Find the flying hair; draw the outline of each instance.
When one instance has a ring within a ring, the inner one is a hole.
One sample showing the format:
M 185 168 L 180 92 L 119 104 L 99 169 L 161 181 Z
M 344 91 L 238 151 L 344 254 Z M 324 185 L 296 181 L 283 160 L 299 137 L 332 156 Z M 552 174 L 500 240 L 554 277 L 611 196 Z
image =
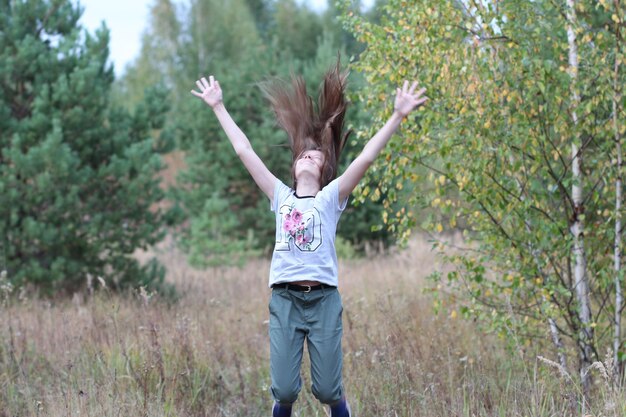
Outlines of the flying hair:
M 288 134 L 290 147 L 292 152 L 292 179 L 295 187 L 295 163 L 302 153 L 311 150 L 319 150 L 324 154 L 325 160 L 321 174 L 321 184 L 322 188 L 336 178 L 339 157 L 351 132 L 344 132 L 344 119 L 347 107 L 347 102 L 345 95 L 348 71 L 341 71 L 339 57 L 336 64 L 327 71 L 319 87 L 317 107 L 307 92 L 306 84 L 303 78 L 292 74 L 290 86 L 286 87 L 288 83 L 275 80 L 261 84 L 261 89 L 269 101 L 278 123 Z

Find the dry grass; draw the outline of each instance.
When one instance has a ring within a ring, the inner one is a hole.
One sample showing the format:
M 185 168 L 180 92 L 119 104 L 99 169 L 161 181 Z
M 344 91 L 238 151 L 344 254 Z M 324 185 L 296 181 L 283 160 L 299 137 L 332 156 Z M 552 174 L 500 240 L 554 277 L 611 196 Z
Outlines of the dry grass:
M 171 305 L 144 292 L 118 297 L 100 289 L 90 296 L 77 296 L 72 300 L 8 299 L 0 309 L 3 319 L 0 325 L 0 416 L 268 416 L 270 408 L 267 321 L 269 261 L 253 260 L 246 267 L 197 271 L 188 267 L 183 256 L 166 242 L 156 253 L 169 268 L 168 279 L 177 285 L 182 299 Z M 380 258 L 340 262 L 340 285 L 344 306 L 344 379 L 355 416 L 559 416 L 566 412 L 559 379 L 542 370 L 534 359 L 526 363 L 505 353 L 498 340 L 478 332 L 474 324 L 433 314 L 429 298 L 422 294 L 425 276 L 439 266 L 427 242 L 415 240 L 407 250 Z M 295 409 L 294 416 L 325 416 L 324 411 L 311 394 L 307 360 L 303 366 L 305 385 Z M 596 415 L 626 415 L 626 406 L 623 393 L 604 390 L 607 410 L 600 403 Z

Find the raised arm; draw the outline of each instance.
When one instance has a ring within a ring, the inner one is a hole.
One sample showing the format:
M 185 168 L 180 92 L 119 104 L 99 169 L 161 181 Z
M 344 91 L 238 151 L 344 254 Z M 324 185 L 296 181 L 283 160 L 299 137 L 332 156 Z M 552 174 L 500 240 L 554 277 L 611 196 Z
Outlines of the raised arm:
M 194 90 L 190 91 L 193 95 L 200 98 L 212 108 L 222 127 L 230 141 L 237 155 L 253 178 L 256 183 L 269 199 L 273 201 L 274 188 L 277 180 L 254 151 L 247 137 L 236 124 L 224 106 L 222 98 L 222 91 L 218 81 L 214 80 L 214 76 L 210 76 L 209 81 L 204 77 L 197 81 L 196 84 L 200 92 Z
M 385 124 L 367 143 L 361 153 L 349 166 L 346 170 L 339 178 L 339 197 L 341 202 L 348 197 L 362 178 L 367 170 L 377 157 L 380 152 L 388 142 L 403 120 L 409 113 L 423 104 L 428 98 L 424 95 L 425 89 L 423 88 L 416 92 L 417 82 L 415 82 L 409 87 L 408 81 L 405 81 L 402 90 L 398 87 L 394 105 L 394 112 Z

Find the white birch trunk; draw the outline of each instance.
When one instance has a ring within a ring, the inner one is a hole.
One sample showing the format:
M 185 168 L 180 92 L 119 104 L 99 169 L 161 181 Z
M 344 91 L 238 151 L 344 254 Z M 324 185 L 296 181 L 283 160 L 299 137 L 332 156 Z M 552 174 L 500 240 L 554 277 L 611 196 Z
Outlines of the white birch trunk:
M 591 364 L 592 349 L 590 344 L 593 337 L 593 329 L 591 325 L 591 319 L 588 278 L 586 274 L 586 260 L 584 246 L 584 222 L 582 202 L 583 180 L 583 174 L 580 169 L 581 159 L 578 134 L 572 138 L 572 197 L 574 205 L 574 220 L 571 229 L 574 239 L 573 251 L 574 263 L 574 273 L 575 291 L 578 303 L 581 330 L 579 336 L 580 364 L 579 368 L 584 395 L 586 398 L 590 388 L 588 368 Z M 572 120 L 575 128 L 578 123 L 576 109 L 580 101 L 576 86 L 579 65 L 575 29 L 576 23 L 575 0 L 567 0 L 567 29 L 569 53 L 569 72 L 571 79 Z
M 552 316 L 548 315 L 547 319 L 550 335 L 557 352 L 558 362 L 564 371 L 568 372 L 567 359 L 566 351 L 561 339 L 556 322 Z M 528 241 L 527 244 L 530 250 L 536 265 L 538 271 L 544 282 L 546 281 L 547 277 L 541 265 L 540 258 L 540 250 L 535 247 L 531 241 Z M 575 394 L 568 390 L 565 394 L 569 401 L 569 406 L 572 413 L 576 408 L 576 401 Z M 527 216 L 524 220 L 525 228 L 529 235 L 532 235 L 532 224 L 529 218 Z M 516 180 L 518 188 L 521 192 L 522 188 L 519 180 Z M 548 301 L 545 295 L 542 294 L 541 297 L 544 302 Z M 565 379 L 565 385 L 568 386 L 572 381 Z M 525 196 L 520 194 L 520 199 L 524 202 Z M 511 157 L 511 165 L 515 164 Z
M 618 355 L 621 344 L 621 312 L 623 301 L 623 297 L 621 285 L 621 218 L 622 196 L 622 160 L 621 141 L 618 123 L 618 101 L 622 98 L 620 97 L 618 80 L 619 62 L 620 57 L 616 50 L 616 54 L 614 68 L 613 93 L 613 98 L 612 103 L 614 136 L 616 145 L 617 161 L 616 186 L 615 219 L 614 263 L 615 277 L 615 320 L 614 335 L 613 362 L 618 372 L 615 372 L 616 382 L 618 382 L 621 375 L 621 366 Z
M 567 359 L 563 343 L 562 343 L 556 323 L 552 316 L 547 317 L 549 331 L 554 345 L 555 345 L 559 362 L 563 369 L 567 370 Z M 527 243 L 538 271 L 544 282 L 546 281 L 547 277 L 541 265 L 540 258 L 540 251 L 535 247 L 531 241 L 528 241 Z M 532 225 L 529 218 L 527 216 L 524 220 L 525 228 L 529 235 L 532 235 Z M 516 180 L 519 191 L 523 190 L 519 180 Z M 541 297 L 544 302 L 548 301 L 543 293 Z M 525 195 L 520 195 L 520 200 L 525 201 Z M 513 158 L 511 158 L 511 165 L 515 164 Z
M 556 349 L 559 363 L 564 370 L 567 370 L 567 356 L 565 352 L 564 346 L 561 340 L 557 326 L 554 318 L 548 315 L 547 319 L 549 332 L 550 332 L 551 338 Z M 530 239 L 527 244 L 532 255 L 538 271 L 544 283 L 547 279 L 547 276 L 542 268 L 540 260 L 540 250 L 536 248 Z M 525 228 L 529 235 L 533 234 L 531 221 L 527 215 L 524 220 Z M 516 178 L 516 184 L 520 193 L 520 200 L 525 202 L 526 198 L 522 193 L 523 187 L 519 179 Z M 515 158 L 511 157 L 509 158 L 511 166 L 514 166 L 515 162 Z M 545 302 L 547 302 L 546 296 L 542 294 L 541 298 Z
M 564 371 L 568 371 L 566 351 L 561 339 L 557 325 L 553 317 L 548 315 L 547 319 L 549 331 L 554 345 L 556 349 L 559 364 Z M 539 250 L 535 248 L 533 244 L 528 242 L 534 260 L 537 266 L 538 271 L 545 283 L 547 277 L 541 265 L 539 255 Z M 564 394 L 569 400 L 569 406 L 572 411 L 576 409 L 576 402 L 575 395 L 569 390 Z M 531 235 L 531 225 L 529 220 L 525 218 L 525 225 L 527 230 Z M 566 379 L 564 384 L 569 387 L 570 381 Z M 542 294 L 542 301 L 547 301 L 546 296 Z

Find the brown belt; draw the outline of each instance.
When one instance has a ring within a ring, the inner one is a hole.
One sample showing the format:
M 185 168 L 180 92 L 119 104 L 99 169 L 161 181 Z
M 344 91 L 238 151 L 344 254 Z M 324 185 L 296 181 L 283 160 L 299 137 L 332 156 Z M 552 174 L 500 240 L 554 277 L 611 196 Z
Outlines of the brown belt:
M 333 286 L 322 283 L 317 285 L 312 286 L 306 285 L 300 285 L 288 283 L 279 283 L 277 284 L 273 284 L 272 287 L 273 289 L 278 288 L 284 288 L 288 290 L 308 293 L 309 292 L 329 288 L 337 288 Z

